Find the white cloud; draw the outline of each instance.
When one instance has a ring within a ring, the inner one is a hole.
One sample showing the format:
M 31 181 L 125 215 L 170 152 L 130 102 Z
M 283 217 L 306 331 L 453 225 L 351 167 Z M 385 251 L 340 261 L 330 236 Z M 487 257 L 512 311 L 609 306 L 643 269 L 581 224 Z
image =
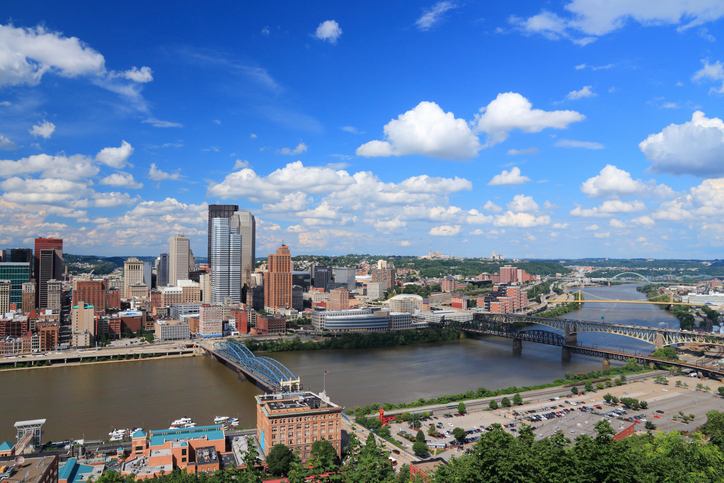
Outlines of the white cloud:
M 349 133 L 356 134 L 364 134 L 364 132 L 359 131 L 356 127 L 350 126 L 344 126 L 340 128 L 342 130 Z
M 580 64 L 575 66 L 576 71 L 577 70 L 581 70 L 586 68 L 586 64 L 584 63 L 585 64 Z
M 425 31 L 430 29 L 440 22 L 446 12 L 457 7 L 456 3 L 449 1 L 439 1 L 424 13 L 415 23 L 418 29 Z
M 694 2 L 687 0 L 670 0 L 662 2 L 650 2 L 646 0 L 618 1 L 602 2 L 598 0 L 573 0 L 565 5 L 566 17 L 544 10 L 540 14 L 524 19 L 513 16 L 509 21 L 527 34 L 539 34 L 551 39 L 567 38 L 580 45 L 584 45 L 601 36 L 622 28 L 632 20 L 644 26 L 676 25 L 679 32 L 689 28 L 715 21 L 724 16 L 724 5 L 718 0 L 701 0 Z
M 668 186 L 662 184 L 656 185 L 655 180 L 651 180 L 647 183 L 640 180 L 636 180 L 632 179 L 631 174 L 612 165 L 608 164 L 602 169 L 598 175 L 590 178 L 581 184 L 580 188 L 581 192 L 593 198 L 620 198 L 630 196 L 656 196 L 663 197 L 675 194 Z
M 444 225 L 432 228 L 429 232 L 429 235 L 436 236 L 453 236 L 459 234 L 461 230 L 461 226 L 459 225 L 452 226 L 448 225 Z
M 692 114 L 692 120 L 681 125 L 673 124 L 666 127 L 659 133 L 650 135 L 638 145 L 641 150 L 652 164 L 650 170 L 655 173 L 667 173 L 677 175 L 687 174 L 696 176 L 707 177 L 724 175 L 724 125 L 720 118 L 707 118 L 703 112 L 697 111 Z
M 254 139 L 258 137 L 257 135 L 252 133 L 251 135 L 250 133 L 250 138 Z
M 271 212 L 296 212 L 306 210 L 308 209 L 309 205 L 313 200 L 312 198 L 301 192 L 295 192 L 285 195 L 279 203 L 264 204 L 263 207 L 264 211 Z
M 695 73 L 691 80 L 695 81 L 699 81 L 703 79 L 708 79 L 716 81 L 720 80 L 724 80 L 724 65 L 720 60 L 713 64 L 709 64 L 708 60 L 703 60 L 704 67 Z M 712 88 L 711 91 L 720 93 L 724 93 L 724 82 L 720 89 Z
M 591 142 L 571 140 L 560 140 L 555 143 L 555 146 L 559 147 L 574 148 L 582 148 L 595 150 L 599 150 L 605 148 L 602 144 L 595 142 Z
M 151 117 L 141 122 L 150 124 L 155 127 L 165 128 L 180 127 L 184 126 L 180 123 L 173 122 L 161 120 Z
M 483 207 L 484 210 L 489 212 L 492 213 L 499 213 L 503 211 L 503 208 L 499 206 L 492 202 L 492 201 L 488 200 Z
M 617 218 L 612 218 L 609 222 L 609 226 L 616 228 L 623 228 L 626 226 L 624 222 L 621 221 L 616 219 Z
M 535 154 L 539 151 L 537 147 L 531 147 L 533 148 L 519 149 L 521 150 L 512 149 L 508 150 L 507 154 L 510 155 L 518 155 Z
M 595 231 L 599 229 L 599 226 L 595 224 L 585 227 L 586 232 L 587 231 Z
M 303 153 L 307 151 L 308 147 L 302 142 L 297 145 L 294 149 L 286 148 L 287 147 L 283 148 L 279 151 L 280 154 L 287 155 L 295 155 Z
M 504 141 L 512 130 L 519 129 L 527 133 L 539 132 L 546 128 L 565 129 L 570 123 L 584 120 L 585 116 L 575 111 L 545 111 L 538 109 L 533 109 L 529 100 L 517 93 L 509 92 L 499 94 L 496 99 L 490 102 L 487 106 L 480 109 L 480 114 L 476 114 L 475 128 L 476 132 L 484 132 L 488 134 L 487 146 L 491 146 Z
M 591 91 L 592 86 L 584 86 L 583 88 L 577 91 L 575 90 L 568 93 L 567 98 L 570 100 L 576 100 L 582 98 L 597 96 L 598 95 Z
M 2 135 L 0 135 L 0 150 L 14 150 L 16 149 L 16 145 L 8 138 Z
M 554 223 L 551 228 L 554 229 L 567 229 L 569 225 L 568 223 Z
M 128 158 L 133 154 L 134 148 L 129 143 L 122 139 L 122 145 L 119 147 L 107 147 L 103 149 L 97 154 L 95 160 L 116 169 L 120 169 L 126 166 Z
M 178 180 L 180 177 L 180 169 L 173 173 L 170 173 L 162 171 L 157 168 L 155 163 L 152 163 L 149 170 L 148 177 L 154 181 L 171 180 Z
M 124 172 L 119 172 L 105 177 L 100 180 L 100 184 L 105 185 L 117 187 L 123 187 L 129 189 L 141 189 L 144 184 L 136 182 L 132 174 Z
M 465 119 L 456 119 L 451 112 L 445 113 L 435 102 L 421 102 L 415 108 L 400 115 L 384 126 L 385 141 L 371 141 L 359 147 L 356 151 L 357 156 L 372 157 L 381 157 L 420 154 L 441 159 L 464 160 L 475 157 L 482 147 L 477 136 L 473 133 Z
M 261 34 L 267 36 L 270 34 L 270 28 L 267 26 L 266 26 L 261 30 Z
M 407 222 L 401 221 L 399 217 L 389 220 L 384 221 L 378 220 L 373 226 L 379 231 L 385 233 L 390 233 L 397 232 L 406 227 L 407 227 Z
M 411 245 L 410 241 L 406 240 L 403 240 L 399 242 L 399 245 L 402 247 L 406 247 L 411 246 Z
M 245 168 L 249 167 L 249 162 L 245 160 L 237 159 L 234 165 L 233 170 L 236 170 Z
M 336 44 L 337 39 L 342 35 L 342 31 L 338 23 L 334 20 L 328 20 L 321 23 L 316 30 L 315 34 L 316 38 L 324 41 L 328 41 L 333 44 Z
M 646 207 L 643 202 L 636 200 L 630 202 L 626 202 L 618 200 L 607 200 L 599 207 L 594 207 L 590 209 L 584 209 L 579 206 L 570 211 L 569 214 L 573 216 L 588 217 L 604 217 L 611 216 L 617 213 L 630 213 L 634 212 L 645 211 Z
M 516 185 L 523 184 L 526 182 L 531 181 L 531 179 L 525 176 L 521 176 L 521 170 L 517 167 L 513 167 L 510 172 L 503 170 L 501 174 L 495 175 L 492 179 L 488 184 L 489 186 L 498 185 Z
M 600 232 L 594 234 L 594 237 L 599 238 L 608 238 L 611 236 L 610 232 Z
M 0 182 L 0 190 L 4 191 L 2 198 L 6 201 L 18 203 L 45 204 L 54 204 L 68 201 L 77 198 L 78 194 L 86 191 L 87 186 L 85 183 L 56 178 L 36 179 L 24 179 L 17 177 L 12 177 Z
M 148 67 L 144 66 L 139 69 L 134 66 L 133 68 L 122 73 L 120 75 L 125 78 L 133 81 L 139 83 L 147 83 L 153 80 L 152 74 L 152 70 Z
M 650 217 L 645 215 L 632 219 L 631 221 L 638 224 L 646 226 L 651 226 L 655 225 L 655 221 Z
M 52 123 L 44 120 L 38 124 L 33 126 L 29 131 L 31 135 L 35 137 L 40 136 L 45 139 L 49 139 L 55 130 L 56 126 Z
M 6 177 L 37 173 L 40 173 L 43 178 L 60 178 L 70 180 L 78 180 L 92 177 L 98 174 L 100 170 L 94 163 L 92 159 L 82 155 L 64 156 L 66 155 L 50 156 L 44 153 L 23 158 L 17 161 L 7 160 L 0 160 L 0 177 Z
M 508 210 L 505 214 L 497 216 L 494 222 L 494 225 L 500 227 L 515 227 L 528 228 L 537 226 L 550 224 L 550 216 L 543 216 L 537 217 L 529 213 L 522 212 L 514 213 Z
M 524 212 L 535 212 L 539 210 L 539 205 L 535 202 L 531 196 L 519 194 L 514 196 L 513 200 L 507 204 L 507 209 L 515 213 Z

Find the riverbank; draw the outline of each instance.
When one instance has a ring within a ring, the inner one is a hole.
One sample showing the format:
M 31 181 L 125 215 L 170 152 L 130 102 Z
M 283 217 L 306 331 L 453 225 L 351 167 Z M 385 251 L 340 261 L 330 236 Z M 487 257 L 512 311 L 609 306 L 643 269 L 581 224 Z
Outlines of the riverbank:
M 139 362 L 151 359 L 155 360 L 172 359 L 190 357 L 195 357 L 196 353 L 186 353 L 184 354 L 162 355 L 149 355 L 145 357 L 137 357 L 104 360 L 88 359 L 82 362 L 56 362 L 48 365 L 42 364 L 20 367 L 0 367 L 0 371 L 5 372 L 12 372 L 39 369 L 47 369 L 63 367 L 71 367 L 106 364 L 129 362 Z

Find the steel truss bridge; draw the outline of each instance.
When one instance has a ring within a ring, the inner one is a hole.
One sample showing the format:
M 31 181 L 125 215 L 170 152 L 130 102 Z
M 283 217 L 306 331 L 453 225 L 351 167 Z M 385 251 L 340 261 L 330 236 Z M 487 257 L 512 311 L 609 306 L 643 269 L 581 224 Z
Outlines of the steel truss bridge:
M 696 303 L 674 302 L 673 299 L 673 294 L 671 294 L 670 299 L 666 301 L 661 301 L 657 302 L 644 299 L 638 300 L 621 300 L 611 299 L 592 294 L 581 290 L 575 290 L 577 291 L 571 292 L 574 296 L 573 300 L 570 300 L 558 298 L 548 301 L 548 304 L 561 303 L 561 304 L 570 303 L 577 303 L 581 304 L 586 303 L 611 303 L 634 304 L 672 305 L 695 306 L 700 306 L 707 305 L 704 303 Z
M 261 356 L 255 356 L 249 349 L 239 342 L 231 341 L 220 341 L 204 347 L 209 353 L 233 368 L 238 372 L 246 377 L 254 380 L 270 392 L 293 391 L 301 388 L 300 379 L 282 364 L 272 358 Z
M 588 347 L 579 345 L 576 339 L 577 330 L 584 331 L 586 322 L 562 319 L 550 319 L 522 316 L 512 316 L 508 314 L 476 314 L 476 320 L 465 322 L 442 322 L 448 326 L 452 326 L 467 332 L 497 336 L 513 339 L 513 350 L 521 350 L 523 341 L 562 346 L 564 359 L 572 353 L 604 358 L 602 359 L 625 361 L 633 357 L 640 363 L 662 363 L 696 370 L 719 376 L 724 376 L 724 369 L 719 369 L 698 363 L 689 363 L 678 361 L 672 361 L 643 355 L 637 352 L 633 353 Z M 549 326 L 557 330 L 563 331 L 566 335 L 562 335 L 546 330 L 518 330 L 512 324 L 516 322 L 535 323 Z M 645 329 L 656 331 L 667 330 L 627 326 L 632 329 Z M 628 327 L 615 325 L 608 327 L 623 328 Z M 621 335 L 628 335 L 620 332 L 609 332 Z M 593 326 L 600 325 L 607 325 L 592 322 Z M 644 338 L 634 337 L 640 340 L 648 341 Z M 594 330 L 598 332 L 607 332 L 603 330 Z M 717 343 L 724 343 L 724 338 Z
M 616 280 L 622 278 L 627 278 L 631 276 L 635 276 L 640 278 L 645 281 L 651 283 L 651 280 L 650 280 L 646 277 L 640 274 L 633 272 L 624 272 L 618 274 L 611 278 L 611 280 Z
M 658 348 L 677 344 L 700 343 L 706 343 L 724 345 L 724 336 L 707 334 L 670 329 L 614 324 L 608 324 L 604 322 L 593 322 L 558 318 L 554 319 L 550 318 L 509 314 L 498 314 L 476 313 L 473 323 L 480 322 L 506 324 L 520 323 L 544 325 L 563 332 L 568 342 L 576 341 L 576 334 L 580 332 L 594 332 L 614 334 L 632 338 L 651 344 Z

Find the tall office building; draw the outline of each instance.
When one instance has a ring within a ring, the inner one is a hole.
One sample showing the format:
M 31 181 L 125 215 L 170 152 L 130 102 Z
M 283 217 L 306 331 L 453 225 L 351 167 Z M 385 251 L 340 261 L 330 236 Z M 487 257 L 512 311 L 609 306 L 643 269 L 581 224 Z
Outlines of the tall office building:
M 169 253 L 162 253 L 157 261 L 157 287 L 163 287 L 168 286 L 169 282 Z
M 211 261 L 212 243 L 212 221 L 219 218 L 224 219 L 224 218 L 229 219 L 240 208 L 236 205 L 209 205 L 208 210 L 208 240 L 207 261 L 212 268 L 213 266 Z
M 73 290 L 73 301 L 84 301 L 94 307 L 96 314 L 105 314 L 107 303 L 107 288 L 105 280 L 99 279 L 94 280 L 80 280 L 75 283 L 75 287 Z
M 3 314 L 9 313 L 11 284 L 10 280 L 0 280 L 0 314 L 5 315 Z
M 188 279 L 189 271 L 190 247 L 190 239 L 182 234 L 178 234 L 169 239 L 169 285 L 176 285 L 179 280 Z
M 35 268 L 34 272 L 37 283 L 36 298 L 36 308 L 41 309 L 48 308 L 48 290 L 47 283 L 51 280 L 62 280 L 63 248 L 63 239 L 37 238 L 35 240 L 34 262 Z
M 340 268 L 333 268 L 334 282 L 337 284 L 341 284 L 345 285 L 348 291 L 354 291 L 356 287 L 356 272 L 355 268 L 340 267 Z
M 30 282 L 24 283 L 22 285 L 22 313 L 29 313 L 36 309 L 36 286 L 34 281 Z
M 144 283 L 144 263 L 138 259 L 133 257 L 124 261 L 124 283 L 123 298 L 129 298 L 129 286 Z M 87 299 L 81 299 L 89 302 L 91 302 Z
M 53 279 L 46 282 L 47 296 L 47 303 L 45 308 L 52 310 L 55 313 L 60 313 L 62 308 L 62 281 Z
M 317 288 L 327 291 L 329 282 L 332 280 L 333 272 L 331 267 L 324 266 L 320 265 L 314 265 L 311 270 L 312 285 Z
M 29 248 L 10 248 L 6 250 L 5 261 L 15 263 L 28 263 L 30 267 L 30 279 L 34 279 L 34 266 L 33 249 Z
M 0 262 L 0 280 L 7 280 L 11 283 L 9 303 L 16 303 L 19 309 L 22 303 L 22 291 L 23 285 L 31 280 L 30 274 L 31 270 L 30 266 L 31 262 Z
M 256 265 L 255 248 L 255 243 L 256 229 L 255 218 L 249 211 L 239 211 L 234 215 L 238 215 L 239 225 L 239 231 L 242 241 L 242 258 L 241 262 L 242 272 L 242 286 L 252 287 L 252 273 L 254 273 Z
M 292 262 L 289 247 L 283 244 L 276 250 L 276 254 L 269 254 L 267 263 L 268 269 L 264 276 L 264 305 L 271 308 L 292 306 Z
M 230 218 L 213 218 L 211 226 L 211 249 L 209 253 L 209 260 L 211 268 L 211 301 L 215 303 L 223 303 L 225 298 L 229 297 L 236 303 L 241 302 L 242 273 L 242 236 L 239 231 L 239 216 L 235 214 Z

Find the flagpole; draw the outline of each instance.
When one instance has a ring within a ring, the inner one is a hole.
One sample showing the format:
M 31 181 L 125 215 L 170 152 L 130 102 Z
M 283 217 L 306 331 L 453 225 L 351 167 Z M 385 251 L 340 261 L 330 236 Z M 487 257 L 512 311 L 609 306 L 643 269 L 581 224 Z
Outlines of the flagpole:
M 326 375 L 327 371 L 324 371 L 323 378 L 323 392 L 326 393 Z

